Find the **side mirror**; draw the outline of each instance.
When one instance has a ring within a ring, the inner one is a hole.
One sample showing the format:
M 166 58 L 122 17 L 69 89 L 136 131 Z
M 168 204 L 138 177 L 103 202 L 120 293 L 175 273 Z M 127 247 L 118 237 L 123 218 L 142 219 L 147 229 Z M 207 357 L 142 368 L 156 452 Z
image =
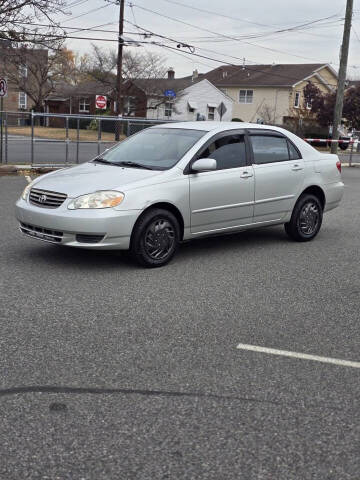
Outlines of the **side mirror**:
M 193 172 L 197 172 L 197 173 L 216 170 L 217 166 L 217 163 L 215 159 L 207 158 L 203 158 L 196 160 L 191 166 L 191 171 Z

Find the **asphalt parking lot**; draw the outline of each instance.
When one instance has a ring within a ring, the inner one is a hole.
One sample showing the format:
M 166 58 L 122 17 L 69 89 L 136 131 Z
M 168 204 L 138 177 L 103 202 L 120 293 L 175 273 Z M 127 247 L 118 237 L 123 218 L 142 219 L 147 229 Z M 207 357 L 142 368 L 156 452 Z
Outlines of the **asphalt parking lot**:
M 95 479 L 153 479 L 360 480 L 360 370 L 354 363 L 360 361 L 360 168 L 344 169 L 343 176 L 346 187 L 341 207 L 325 215 L 322 230 L 314 242 L 301 244 L 288 241 L 281 226 L 183 244 L 174 261 L 162 269 L 146 270 L 134 265 L 125 253 L 82 251 L 62 248 L 20 236 L 12 207 L 27 182 L 23 177 L 0 177 L 1 248 L 0 253 L 0 328 L 1 368 L 0 479 Z M 239 343 L 352 361 L 354 367 L 236 349 Z

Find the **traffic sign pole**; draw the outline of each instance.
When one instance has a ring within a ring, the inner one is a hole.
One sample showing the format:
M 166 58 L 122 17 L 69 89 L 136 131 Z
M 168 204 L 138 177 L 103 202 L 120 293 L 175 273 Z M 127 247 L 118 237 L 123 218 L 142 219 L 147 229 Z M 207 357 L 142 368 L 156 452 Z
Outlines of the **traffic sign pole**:
M 1 96 L 0 105 L 1 114 L 0 123 L 0 163 L 3 163 L 3 96 Z
M 3 102 L 3 98 L 8 95 L 7 94 L 8 89 L 7 80 L 6 78 L 0 78 L 0 163 L 3 163 L 3 108 L 4 110 Z

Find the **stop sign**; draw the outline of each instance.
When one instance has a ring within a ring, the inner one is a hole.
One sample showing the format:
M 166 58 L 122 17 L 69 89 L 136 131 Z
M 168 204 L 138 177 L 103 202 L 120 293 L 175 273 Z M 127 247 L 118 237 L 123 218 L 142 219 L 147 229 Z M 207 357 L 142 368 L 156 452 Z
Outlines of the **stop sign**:
M 106 109 L 107 103 L 107 97 L 102 95 L 96 95 L 95 104 L 96 108 L 99 109 Z

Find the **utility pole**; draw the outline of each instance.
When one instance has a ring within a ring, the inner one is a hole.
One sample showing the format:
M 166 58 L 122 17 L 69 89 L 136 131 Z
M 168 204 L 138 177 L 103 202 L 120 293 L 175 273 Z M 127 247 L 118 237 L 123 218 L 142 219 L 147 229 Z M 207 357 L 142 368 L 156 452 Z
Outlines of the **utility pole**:
M 348 57 L 351 27 L 353 7 L 353 0 L 347 0 L 345 20 L 341 53 L 339 73 L 337 94 L 334 115 L 332 140 L 339 140 L 339 125 L 341 122 L 343 107 L 345 84 L 346 78 Z M 331 153 L 337 153 L 338 146 L 338 142 L 332 142 L 331 147 Z
M 124 14 L 124 10 L 125 0 L 120 0 L 119 2 L 120 6 L 119 21 L 118 48 L 117 67 L 116 95 L 116 113 L 118 116 L 122 114 L 122 101 L 121 97 L 122 77 L 122 68 L 123 46 L 123 36 Z M 120 136 L 119 128 L 116 128 L 115 136 L 115 140 L 118 141 Z

